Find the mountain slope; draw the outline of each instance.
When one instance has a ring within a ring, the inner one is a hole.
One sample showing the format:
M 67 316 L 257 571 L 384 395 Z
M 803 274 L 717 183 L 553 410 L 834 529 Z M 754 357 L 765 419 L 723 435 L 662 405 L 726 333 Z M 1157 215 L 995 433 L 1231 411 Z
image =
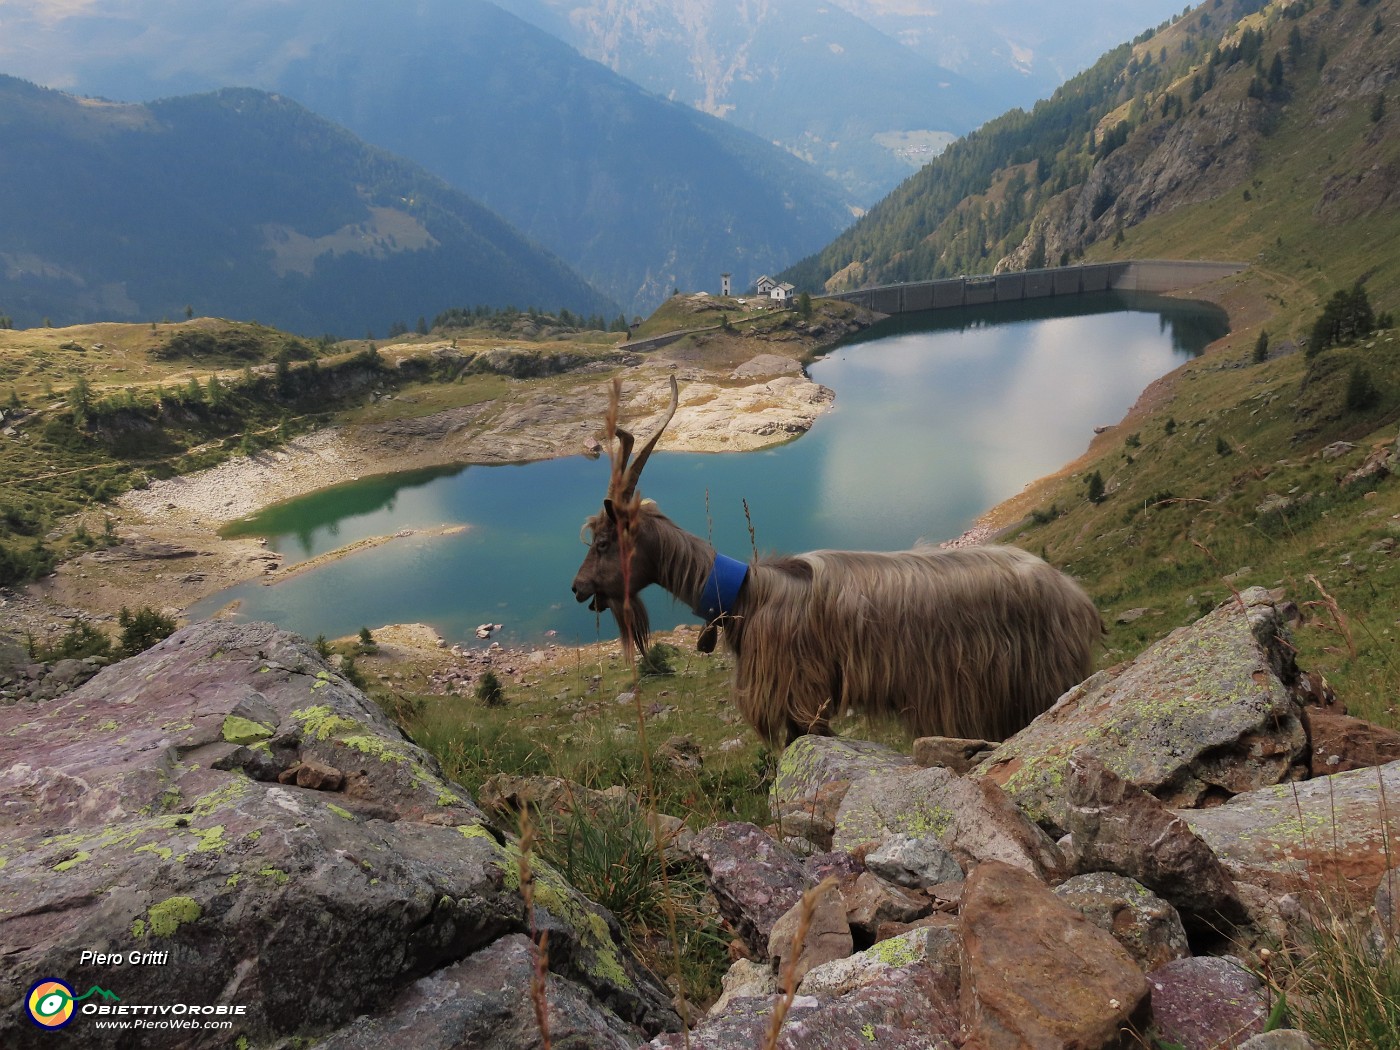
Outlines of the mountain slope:
M 715 288 L 721 271 L 734 272 L 739 287 L 829 242 L 852 218 L 843 192 L 807 165 L 769 142 L 679 104 L 659 99 L 485 0 L 427 0 L 407 6 L 361 0 L 242 0 L 223 6 L 218 20 L 179 0 L 102 0 L 72 8 L 19 0 L 0 39 L 0 69 L 26 60 L 40 68 L 31 75 L 89 93 L 135 98 L 245 84 L 286 94 L 375 144 L 411 158 L 514 223 L 631 311 L 648 312 L 676 287 Z
M 788 271 L 787 278 L 815 290 L 1071 262 L 1082 257 L 1182 255 L 1251 259 L 1308 277 L 1327 270 L 1334 287 L 1368 273 L 1378 286 L 1400 287 L 1400 260 L 1380 246 L 1398 231 L 1393 199 L 1400 163 L 1400 138 L 1383 99 L 1386 87 L 1400 71 L 1400 35 L 1392 3 L 1231 0 L 1207 4 L 1132 47 L 1120 47 L 1029 113 L 1013 111 L 971 134 L 895 191 L 832 245 Z
M 562 37 L 584 53 L 650 90 L 716 116 L 781 145 L 810 162 L 868 206 L 930 157 L 923 143 L 938 143 L 972 129 L 989 110 L 976 104 L 975 91 L 958 77 L 836 5 L 818 0 L 777 0 L 759 5 L 724 0 L 697 0 L 684 4 L 647 0 L 624 3 L 577 4 L 569 0 L 501 0 L 502 6 Z
M 156 320 L 185 312 L 255 319 L 301 333 L 357 335 L 459 305 L 540 304 L 610 314 L 616 306 L 493 214 L 413 165 L 371 147 L 287 99 L 243 89 L 132 106 L 81 99 L 0 76 L 0 309 L 20 327 L 99 320 Z
M 1110 657 L 1130 653 L 1251 585 L 1277 588 L 1300 606 L 1297 661 L 1332 687 L 1353 713 L 1395 725 L 1400 676 L 1393 638 L 1400 616 L 1400 441 L 1400 338 L 1392 324 L 1400 299 L 1400 129 L 1392 99 L 1400 68 L 1400 6 L 1392 0 L 1269 3 L 1211 0 L 1158 34 L 1112 53 L 1031 113 L 1012 113 L 989 123 L 902 186 L 838 242 L 791 273 L 834 287 L 1115 257 L 1236 259 L 1251 264 L 1242 274 L 1196 291 L 1226 307 L 1233 331 L 1204 354 L 1151 386 L 1119 426 L 1105 428 L 1080 459 L 991 513 L 988 524 L 1011 527 L 1004 539 L 1042 554 L 1083 581 L 1106 616 Z M 1327 348 L 1313 334 L 1338 295 L 1348 303 L 1364 298 L 1380 329 Z
M 497 0 L 503 7 L 577 47 L 581 52 L 659 94 L 685 102 L 781 144 L 837 180 L 867 206 L 932 157 L 952 135 L 962 134 L 1008 108 L 1046 95 L 1112 45 L 1130 37 L 1179 8 L 1164 0 L 1124 5 L 1103 0 L 1077 0 L 1077 17 L 1068 21 L 1057 6 L 1003 0 L 950 7 L 925 0 L 837 0 L 768 0 L 762 3 L 727 0 Z

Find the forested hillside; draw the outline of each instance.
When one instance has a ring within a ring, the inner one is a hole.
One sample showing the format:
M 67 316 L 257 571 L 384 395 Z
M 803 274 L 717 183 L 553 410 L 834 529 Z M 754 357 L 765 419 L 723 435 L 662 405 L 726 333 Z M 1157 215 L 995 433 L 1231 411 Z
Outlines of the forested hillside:
M 481 205 L 414 165 L 372 147 L 287 99 L 242 88 L 136 106 L 82 99 L 0 76 L 0 313 L 18 327 L 98 321 L 175 319 L 189 312 L 269 323 L 302 334 L 360 336 L 464 304 L 533 305 L 614 316 L 617 306 Z
M 832 245 L 786 272 L 787 279 L 816 290 L 1072 263 L 1086 257 L 1171 255 L 1260 260 L 1284 270 L 1321 269 L 1339 286 L 1367 272 L 1374 284 L 1394 287 L 1400 276 L 1393 253 L 1372 254 L 1396 219 L 1389 203 L 1400 146 L 1385 94 L 1397 71 L 1400 32 L 1390 0 L 1215 0 L 1113 52 L 1029 112 L 1012 111 L 965 138 L 899 188 Z

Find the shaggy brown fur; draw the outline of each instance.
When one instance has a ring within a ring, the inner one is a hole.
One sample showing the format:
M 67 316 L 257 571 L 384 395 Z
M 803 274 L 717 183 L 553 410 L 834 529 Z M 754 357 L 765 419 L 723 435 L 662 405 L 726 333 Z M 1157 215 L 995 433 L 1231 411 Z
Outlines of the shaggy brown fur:
M 832 719 L 849 708 L 899 718 L 914 734 L 1002 739 L 1020 729 L 1090 673 L 1094 647 L 1102 636 L 1102 622 L 1092 602 L 1076 583 L 1035 556 L 1009 546 L 950 549 L 924 548 L 894 553 L 821 551 L 753 565 L 733 612 L 721 620 L 727 645 L 735 655 L 734 700 L 747 722 L 771 745 L 807 732 L 826 733 Z M 695 606 L 715 555 L 709 544 L 679 528 L 651 505 L 643 505 L 634 524 L 630 606 L 645 624 L 645 611 L 635 594 L 655 582 L 685 603 Z M 589 555 L 574 585 L 581 601 L 592 596 Z M 611 530 L 606 514 L 592 519 L 595 535 Z M 608 594 L 608 606 L 617 609 L 622 596 Z
M 1031 554 L 1011 547 L 921 548 L 902 552 L 821 551 L 754 562 L 733 608 L 706 629 L 720 627 L 735 658 L 734 699 L 743 716 L 765 741 L 775 746 L 804 733 L 828 733 L 830 720 L 848 709 L 897 717 L 915 734 L 1002 739 L 1022 728 L 1087 675 L 1104 628 L 1093 602 L 1074 581 Z M 602 512 L 588 521 L 593 544 L 572 585 L 577 599 L 615 612 L 625 641 L 645 647 L 648 619 L 637 594 L 654 582 L 695 609 L 716 554 L 712 547 L 634 497 L 638 470 L 631 471 L 626 485 L 614 488 Z

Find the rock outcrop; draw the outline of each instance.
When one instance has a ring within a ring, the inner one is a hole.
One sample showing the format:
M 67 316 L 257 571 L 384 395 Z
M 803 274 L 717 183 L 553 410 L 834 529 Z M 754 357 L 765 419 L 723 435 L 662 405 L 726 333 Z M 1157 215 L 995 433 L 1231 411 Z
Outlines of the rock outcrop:
M 631 1045 L 679 1023 L 663 987 L 623 949 L 615 919 L 571 889 L 547 864 L 533 860 L 533 911 L 524 905 L 520 846 L 494 828 L 464 791 L 444 779 L 434 759 L 404 737 L 374 705 L 330 668 L 307 643 L 268 625 L 206 622 L 184 629 L 140 656 L 111 666 L 61 699 L 0 709 L 0 1046 L 25 1047 L 49 1037 L 26 1017 L 27 989 L 40 978 L 61 978 L 78 996 L 97 986 L 120 999 L 93 1007 L 149 1013 L 178 1003 L 232 1018 L 233 1031 L 142 1030 L 142 1046 L 226 1046 L 239 1036 L 254 1045 L 327 1036 L 334 1047 L 383 1042 L 399 1031 L 420 1047 L 470 1045 L 472 1025 L 536 1032 L 501 1046 L 538 1046 L 531 996 L 501 998 L 486 974 L 513 974 L 512 988 L 529 991 L 535 950 L 528 934 L 548 931 L 548 979 L 540 982 L 550 1013 L 580 1031 L 613 1033 L 603 1045 Z M 132 1046 L 133 1032 L 99 1028 L 85 1013 L 74 1020 L 86 1046 Z
M 1177 630 L 1126 665 L 1096 674 L 1064 695 L 1054 707 L 996 749 L 975 773 L 997 782 L 1035 821 L 1061 834 L 1067 829 L 1064 785 L 1070 756 L 1083 748 L 1093 753 L 1111 770 L 1174 807 L 1195 807 L 1221 802 L 1238 793 L 1307 776 L 1307 742 L 1300 705 L 1290 688 L 1298 677 L 1286 636 L 1286 611 L 1263 588 L 1253 588 L 1231 598 L 1199 622 Z
M 918 1046 L 1116 1048 L 1170 1041 L 1191 1050 L 1213 1050 L 1254 1037 L 1259 1048 L 1314 1046 L 1301 1031 L 1263 1031 L 1277 994 L 1232 953 L 1305 944 L 1317 933 L 1308 912 L 1314 906 L 1350 925 L 1381 966 L 1399 967 L 1391 857 L 1400 856 L 1400 822 L 1383 803 L 1400 795 L 1400 761 L 1302 781 L 1309 773 L 1299 673 L 1292 663 L 1283 603 L 1251 590 L 1131 664 L 1086 683 L 965 776 L 944 767 L 921 768 L 890 748 L 854 741 L 806 736 L 787 748 L 770 798 L 775 825 L 729 832 L 722 871 L 706 861 L 721 899 L 746 901 L 736 933 L 785 907 L 761 964 L 735 963 L 746 976 L 690 1034 L 690 1045 L 715 1050 L 784 1047 Z M 832 920 L 835 893 L 844 898 L 853 954 L 814 965 L 791 934 L 796 918 L 821 931 L 822 953 L 839 941 Z M 961 741 L 916 743 L 915 755 L 964 757 L 978 748 Z M 1013 762 L 1038 774 L 1003 793 L 992 777 Z M 813 850 L 830 835 L 835 851 L 801 862 L 799 826 Z M 835 876 L 818 903 L 808 891 L 825 872 Z M 1070 835 L 1053 844 L 1031 818 Z M 675 1034 L 655 1038 L 652 1048 L 682 1046 Z M 1357 755 L 1386 753 L 1368 743 Z
M 1195 1050 L 1231 1045 L 1309 1047 L 1307 1035 L 1265 1030 L 1278 992 L 1259 946 L 1287 954 L 1322 930 L 1350 929 L 1376 967 L 1400 967 L 1396 912 L 1400 823 L 1386 799 L 1400 797 L 1400 760 L 1311 778 L 1300 687 L 1280 602 L 1250 591 L 1111 675 L 1097 676 L 965 775 L 874 744 L 808 736 L 787 749 L 769 801 L 775 824 L 720 823 L 695 832 L 654 824 L 669 866 L 701 874 L 734 938 L 724 998 L 686 1034 L 665 990 L 626 950 L 615 922 L 509 837 L 371 704 L 297 639 L 265 625 L 197 624 L 58 699 L 0 709 L 0 1045 L 28 1047 L 49 1037 L 25 1019 L 30 989 L 42 978 L 62 978 L 93 1012 L 99 988 L 129 1007 L 176 1002 L 227 1010 L 250 1047 L 313 1040 L 335 1050 L 380 1046 L 530 1048 L 551 1046 L 827 1050 L 872 1046 L 1057 1047 L 1099 1050 L 1167 1041 Z M 482 794 L 493 813 L 532 808 L 542 823 L 638 805 L 626 792 L 593 793 L 556 779 L 497 777 Z M 143 1046 L 226 1046 L 228 1031 L 143 1032 Z M 973 741 L 923 742 L 915 754 L 961 767 L 982 748 Z M 101 1028 L 84 1012 L 85 1046 L 129 1046 L 131 1033 Z M 1347 725 L 1370 743 L 1346 751 L 1343 767 L 1386 754 L 1384 737 Z M 1003 791 L 992 772 L 1038 771 Z

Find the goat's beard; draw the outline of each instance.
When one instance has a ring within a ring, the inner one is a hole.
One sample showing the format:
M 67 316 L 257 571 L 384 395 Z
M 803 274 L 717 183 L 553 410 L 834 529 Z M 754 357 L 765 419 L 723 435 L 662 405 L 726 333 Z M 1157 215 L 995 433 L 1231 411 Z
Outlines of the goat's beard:
M 634 650 L 644 656 L 647 651 L 650 631 L 648 612 L 638 596 L 634 595 L 628 599 L 622 600 L 609 599 L 607 604 L 617 623 L 624 648 L 629 658 Z

